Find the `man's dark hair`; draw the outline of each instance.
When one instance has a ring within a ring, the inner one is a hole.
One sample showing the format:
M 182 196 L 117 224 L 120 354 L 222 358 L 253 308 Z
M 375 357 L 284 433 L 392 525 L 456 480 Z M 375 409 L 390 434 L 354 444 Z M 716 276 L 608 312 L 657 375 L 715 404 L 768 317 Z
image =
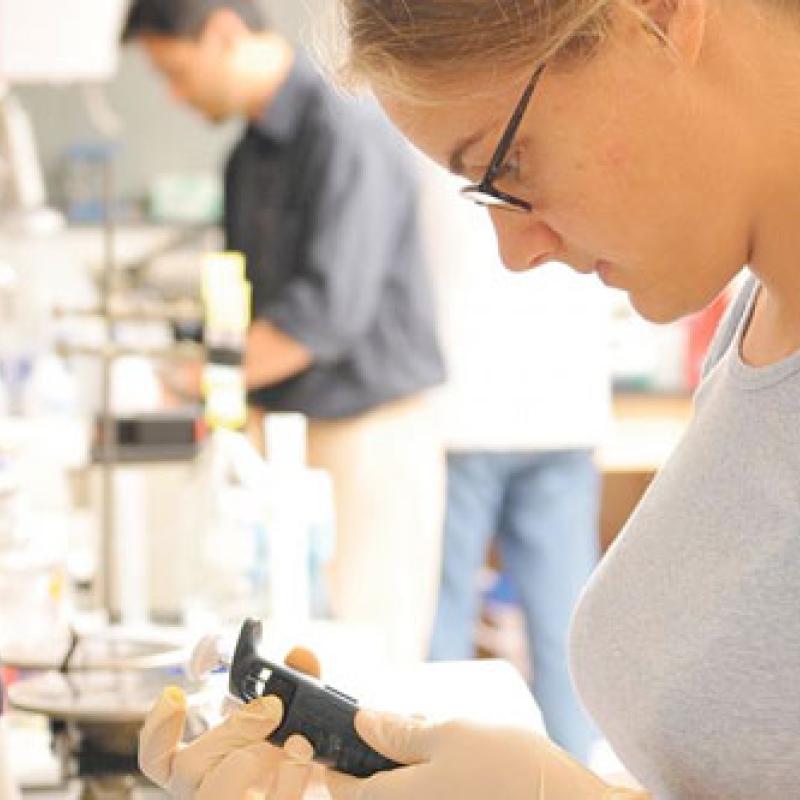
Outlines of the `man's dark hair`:
M 208 19 L 216 10 L 225 8 L 234 11 L 251 31 L 265 31 L 269 26 L 267 18 L 260 8 L 257 0 L 132 0 L 122 34 L 122 43 L 128 43 L 144 35 L 157 35 L 171 37 L 194 38 L 200 35 Z

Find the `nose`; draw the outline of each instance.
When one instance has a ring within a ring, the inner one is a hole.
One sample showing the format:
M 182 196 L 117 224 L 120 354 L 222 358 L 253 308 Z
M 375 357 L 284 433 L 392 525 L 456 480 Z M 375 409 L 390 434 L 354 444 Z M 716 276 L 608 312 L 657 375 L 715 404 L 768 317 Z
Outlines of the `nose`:
M 533 213 L 524 214 L 501 209 L 491 209 L 490 214 L 497 235 L 499 252 L 504 263 L 510 271 L 525 271 L 540 263 L 556 259 L 564 243 L 558 233 L 551 228 Z

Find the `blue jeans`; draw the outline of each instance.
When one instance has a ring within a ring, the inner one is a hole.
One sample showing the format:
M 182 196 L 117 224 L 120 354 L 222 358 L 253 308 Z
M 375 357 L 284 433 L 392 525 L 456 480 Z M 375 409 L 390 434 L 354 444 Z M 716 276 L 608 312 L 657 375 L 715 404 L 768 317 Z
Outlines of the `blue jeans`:
M 474 657 L 474 632 L 481 604 L 477 579 L 493 537 L 497 539 L 505 571 L 513 583 L 525 617 L 529 652 L 532 658 L 533 690 L 549 734 L 557 743 L 585 762 L 596 733 L 574 694 L 568 668 L 566 649 L 567 632 L 574 605 L 598 558 L 599 478 L 590 450 L 526 452 L 450 452 L 447 461 L 447 499 L 442 577 L 430 652 L 431 660 L 454 660 Z

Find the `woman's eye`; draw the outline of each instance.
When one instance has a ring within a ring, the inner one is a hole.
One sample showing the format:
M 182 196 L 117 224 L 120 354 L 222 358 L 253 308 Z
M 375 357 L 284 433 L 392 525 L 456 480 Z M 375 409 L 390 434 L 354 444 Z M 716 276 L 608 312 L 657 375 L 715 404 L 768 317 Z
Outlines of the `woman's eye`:
M 517 156 L 511 156 L 499 166 L 498 170 L 495 176 L 496 181 L 506 178 L 519 179 L 520 175 L 520 164 Z

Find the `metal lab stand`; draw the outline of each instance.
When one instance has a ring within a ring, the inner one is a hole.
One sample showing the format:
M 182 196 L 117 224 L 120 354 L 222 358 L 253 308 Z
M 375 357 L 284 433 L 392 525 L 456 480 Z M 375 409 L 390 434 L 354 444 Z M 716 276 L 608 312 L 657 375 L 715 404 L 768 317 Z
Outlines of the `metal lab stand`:
M 61 774 L 65 782 L 75 778 L 81 782 L 81 800 L 129 800 L 135 788 L 149 785 L 139 772 L 137 760 L 138 733 L 155 698 L 169 684 L 181 684 L 181 678 L 160 672 L 127 672 L 87 671 L 76 673 L 49 673 L 12 685 L 8 691 L 10 706 L 16 710 L 45 715 L 49 719 L 54 751 L 61 765 Z
M 100 281 L 100 299 L 98 307 L 90 309 L 55 309 L 56 317 L 93 317 L 101 319 L 103 324 L 103 344 L 99 347 L 60 346 L 59 351 L 64 355 L 90 355 L 99 360 L 101 374 L 100 423 L 100 445 L 96 450 L 96 458 L 101 468 L 100 512 L 99 601 L 111 621 L 118 621 L 115 580 L 117 560 L 117 545 L 115 529 L 115 515 L 116 511 L 114 469 L 119 460 L 114 413 L 112 407 L 112 369 L 115 358 L 131 354 L 176 359 L 202 355 L 205 349 L 199 345 L 160 349 L 117 346 L 114 341 L 115 323 L 126 321 L 156 321 L 182 322 L 202 320 L 202 311 L 199 304 L 189 301 L 170 303 L 156 303 L 130 307 L 115 307 L 115 237 L 113 168 L 111 160 L 104 162 L 103 190 L 105 211 L 103 230 L 103 269 Z M 173 241 L 127 266 L 138 274 L 145 268 L 149 258 L 164 254 L 194 239 L 207 230 L 206 226 L 189 228 Z
M 137 761 L 138 732 L 154 698 L 168 685 L 182 685 L 186 690 L 190 688 L 179 674 L 190 653 L 182 642 L 163 636 L 132 635 L 121 629 L 112 629 L 102 633 L 80 637 L 74 635 L 66 653 L 30 652 L 21 646 L 4 650 L 2 662 L 17 669 L 34 672 L 36 676 L 12 685 L 8 691 L 10 706 L 16 710 L 43 715 L 49 720 L 53 751 L 58 758 L 63 784 L 75 778 L 81 782 L 81 800 L 128 800 L 136 787 L 148 785 L 139 772 Z

